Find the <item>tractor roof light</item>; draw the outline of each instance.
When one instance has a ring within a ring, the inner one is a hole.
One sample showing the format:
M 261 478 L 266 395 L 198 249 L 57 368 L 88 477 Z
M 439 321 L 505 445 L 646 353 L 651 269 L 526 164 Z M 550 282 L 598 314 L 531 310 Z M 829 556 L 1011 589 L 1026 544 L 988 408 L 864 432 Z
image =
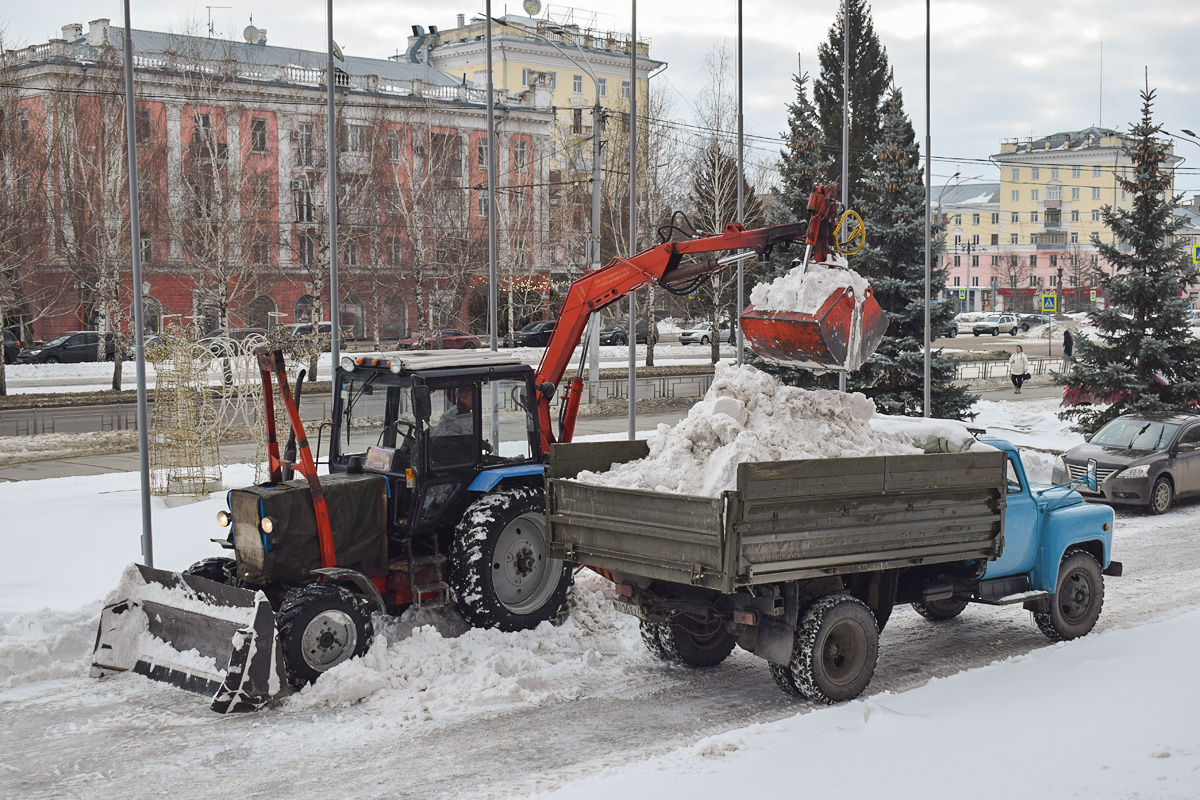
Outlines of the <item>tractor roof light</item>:
M 340 359 L 340 365 L 343 371 L 350 372 L 354 371 L 355 367 L 355 362 L 351 357 L 345 356 Z

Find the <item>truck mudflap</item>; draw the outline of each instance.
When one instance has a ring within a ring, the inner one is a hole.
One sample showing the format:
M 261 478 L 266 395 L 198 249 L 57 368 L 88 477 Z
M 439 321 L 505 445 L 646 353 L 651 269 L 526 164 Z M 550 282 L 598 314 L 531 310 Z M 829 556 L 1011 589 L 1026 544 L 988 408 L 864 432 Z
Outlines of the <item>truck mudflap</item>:
M 273 610 L 264 594 L 202 578 L 134 564 L 126 568 L 119 585 L 102 610 L 90 674 L 95 678 L 128 671 L 212 697 L 211 709 L 220 713 L 254 711 L 289 692 Z

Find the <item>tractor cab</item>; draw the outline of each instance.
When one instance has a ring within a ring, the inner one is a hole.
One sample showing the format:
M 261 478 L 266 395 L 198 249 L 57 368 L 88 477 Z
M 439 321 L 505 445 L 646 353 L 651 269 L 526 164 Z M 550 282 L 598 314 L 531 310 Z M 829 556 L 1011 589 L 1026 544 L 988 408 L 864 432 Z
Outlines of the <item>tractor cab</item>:
M 468 492 L 491 489 L 503 476 L 541 474 L 532 368 L 507 354 L 420 351 L 401 355 L 343 358 L 335 378 L 338 388 L 334 402 L 329 463 L 330 473 L 377 474 L 387 479 L 389 503 L 387 527 L 391 551 L 414 536 L 430 531 L 445 533 L 458 524 Z

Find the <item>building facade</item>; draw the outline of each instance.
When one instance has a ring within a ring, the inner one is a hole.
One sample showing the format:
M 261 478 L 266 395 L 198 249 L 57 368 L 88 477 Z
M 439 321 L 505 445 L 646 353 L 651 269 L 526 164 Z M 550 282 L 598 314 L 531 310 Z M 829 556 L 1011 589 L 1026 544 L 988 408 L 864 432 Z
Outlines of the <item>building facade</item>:
M 1093 127 L 1039 138 L 1002 141 L 1000 152 L 990 157 L 1000 169 L 999 183 L 951 185 L 934 190 L 944 225 L 945 237 L 942 259 L 949 272 L 944 300 L 958 303 L 964 311 L 1036 311 L 1040 295 L 1057 293 L 1065 310 L 1083 310 L 1104 298 L 1096 280 L 1098 271 L 1109 270 L 1092 239 L 1122 247 L 1102 221 L 1101 208 L 1131 209 L 1133 200 L 1118 184 L 1130 174 L 1132 163 L 1122 149 L 1132 142 L 1114 130 Z M 1168 159 L 1171 166 L 1182 160 L 1172 154 Z
M 328 180 L 325 53 L 266 45 L 265 31 L 248 27 L 245 42 L 133 30 L 142 255 L 149 327 L 156 329 L 171 315 L 209 329 L 329 319 Z M 469 328 L 487 277 L 487 157 L 486 94 L 431 66 L 399 60 L 348 57 L 335 68 L 340 301 L 336 316 L 359 337 L 390 340 L 443 326 Z M 41 191 L 25 198 L 40 226 L 17 250 L 21 260 L 5 270 L 4 325 L 23 328 L 22 340 L 46 340 L 65 330 L 126 325 L 131 299 L 127 172 L 124 165 L 123 31 L 102 20 L 64 27 L 62 38 L 4 54 L 1 66 L 13 87 L 3 125 L 20 125 L 45 162 Z M 505 123 L 495 143 L 503 191 L 496 202 L 502 242 L 498 260 L 509 281 L 545 272 L 549 162 L 554 126 L 550 88 L 536 86 L 496 95 Z

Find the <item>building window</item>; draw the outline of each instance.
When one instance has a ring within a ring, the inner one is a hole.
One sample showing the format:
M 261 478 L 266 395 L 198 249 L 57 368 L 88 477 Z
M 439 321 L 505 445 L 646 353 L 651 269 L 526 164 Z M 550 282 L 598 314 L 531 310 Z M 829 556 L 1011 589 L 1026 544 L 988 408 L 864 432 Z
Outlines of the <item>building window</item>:
M 993 246 L 998 246 L 999 242 L 999 234 L 991 234 L 990 239 L 990 244 Z
M 1047 208 L 1045 211 L 1045 220 L 1047 227 L 1058 227 L 1061 222 L 1061 209 L 1057 208 Z
M 1072 167 L 1072 178 L 1081 178 L 1081 167 L 1077 165 Z
M 1071 187 L 1071 200 L 1076 201 L 1080 199 L 1080 189 L 1077 187 Z
M 1030 197 L 1031 201 L 1038 202 L 1040 199 L 1040 193 L 1039 189 L 1030 189 Z
M 990 258 L 990 266 L 995 267 L 999 266 L 999 255 L 992 255 Z
M 402 261 L 402 246 L 400 238 L 395 236 L 390 236 L 387 240 L 387 265 L 395 267 L 401 266 Z
M 972 276 L 971 280 L 972 282 L 971 284 L 974 288 L 979 286 L 979 276 Z M 975 263 L 974 266 L 978 266 L 978 259 L 976 256 L 974 259 Z
M 1011 172 L 1013 182 L 1014 181 L 1020 181 L 1020 170 L 1017 168 L 1013 168 Z
M 1059 167 L 1051 167 L 1051 180 L 1055 180 L 1059 178 Z
M 621 92 L 621 98 L 624 100 L 629 100 L 631 97 L 630 81 L 622 81 Z
M 1011 254 L 1008 259 L 1009 267 L 1014 269 L 1018 267 L 1018 255 L 1014 254 Z M 1012 286 L 1015 287 L 1015 275 L 1012 278 Z
M 480 192 L 477 198 L 477 214 L 479 219 L 486 219 L 488 216 L 488 196 L 484 193 Z
M 359 264 L 359 248 L 357 242 L 351 241 L 345 244 L 342 249 L 342 265 L 350 267 L 357 267 Z
M 1097 209 L 1093 209 L 1091 213 L 1091 222 L 1100 222 L 1100 211 Z
M 138 141 L 144 143 L 150 140 L 152 133 L 152 122 L 150 108 L 138 107 L 135 110 L 135 134 Z M 28 127 L 27 115 L 23 120 L 23 126 Z
M 296 213 L 295 218 L 296 222 L 309 223 L 315 221 L 315 207 L 313 193 L 313 182 L 306 179 L 292 181 L 293 199 Z
M 1098 165 L 1093 166 L 1092 177 L 1097 178 L 1101 177 L 1102 173 L 1102 167 Z
M 1013 233 L 1010 236 L 1010 244 L 1015 245 L 1019 244 L 1018 235 L 1019 234 Z
M 977 234 L 973 234 L 971 238 L 971 242 L 973 245 L 977 245 L 980 243 L 979 240 L 979 235 Z
M 1098 267 L 1098 254 L 1091 254 L 1089 257 L 1089 265 L 1094 268 Z
M 607 97 L 607 82 L 605 78 L 598 78 L 599 93 L 600 97 Z
M 480 136 L 477 142 L 477 169 L 486 171 L 488 167 L 488 136 Z
M 957 287 L 960 286 L 960 277 L 958 276 L 954 276 L 953 279 L 953 286 Z
M 316 245 L 315 238 L 312 234 L 306 233 L 301 233 L 299 239 L 299 246 L 298 259 L 301 266 L 308 267 L 316 267 Z
M 268 153 L 268 124 L 266 118 L 251 118 L 251 151 L 258 153 Z
M 953 266 L 957 268 L 961 266 L 961 255 L 953 255 Z
M 296 145 L 296 165 L 301 166 L 312 166 L 314 162 L 313 135 L 313 124 L 309 122 L 300 122 L 293 133 Z
M 386 147 L 388 160 L 392 162 L 401 162 L 401 144 L 399 132 L 395 129 L 386 131 Z
M 1015 224 L 1019 224 L 1019 212 L 1015 211 L 1011 211 L 1011 223 Z
M 1040 168 L 1034 167 L 1031 170 L 1031 178 L 1034 180 L 1038 180 L 1040 177 Z
M 1070 218 L 1072 223 L 1078 223 L 1080 220 L 1079 210 L 1072 210 Z
M 999 212 L 993 212 L 991 215 L 991 223 L 994 225 L 998 225 L 1000 221 L 1000 216 Z
M 1057 185 L 1047 185 L 1046 200 L 1049 201 L 1057 201 L 1061 199 L 1061 187 Z
M 1049 266 L 1052 268 L 1056 268 L 1058 264 L 1058 258 L 1057 254 L 1049 254 Z
M 953 243 L 956 248 L 961 244 L 961 234 L 955 233 L 953 237 Z
M 1030 223 L 1039 223 L 1039 212 L 1035 210 L 1030 212 Z
M 1070 232 L 1070 244 L 1078 244 L 1079 236 L 1078 232 Z
M 514 144 L 513 161 L 513 170 L 517 172 L 523 172 L 527 169 L 528 163 L 528 143 L 524 140 L 519 140 Z
M 959 226 L 962 224 L 962 214 L 954 214 L 954 225 Z
M 522 68 L 522 77 L 521 79 L 522 85 L 528 87 L 530 84 L 530 74 L 531 70 L 528 68 Z
M 577 94 L 581 94 L 583 90 L 583 75 L 573 75 L 573 93 Z
M 369 132 L 369 126 L 362 124 L 358 124 L 350 123 L 343 130 L 342 152 L 364 153 L 368 150 Z
M 1052 273 L 1049 277 L 1049 284 L 1052 288 L 1057 286 L 1057 275 Z
M 1038 245 L 1038 234 L 1029 234 L 1029 245 Z
M 980 225 L 980 214 L 975 212 L 972 216 L 972 224 L 976 226 Z
M 141 230 L 141 239 L 140 256 L 142 264 L 148 264 L 152 263 L 153 254 L 152 241 L 152 235 L 151 231 Z
M 1038 286 L 1040 282 L 1039 278 L 1036 276 L 1029 276 L 1029 286 L 1034 287 Z
M 461 143 L 457 134 L 451 133 L 432 133 L 430 139 L 430 154 L 431 164 L 430 169 L 444 177 L 459 178 L 462 174 L 462 160 Z M 486 167 L 486 153 L 483 160 Z
M 979 255 L 971 255 L 971 265 L 973 269 L 979 267 Z
M 582 109 L 573 109 L 572 116 L 572 133 L 579 134 L 583 133 L 583 126 Z

